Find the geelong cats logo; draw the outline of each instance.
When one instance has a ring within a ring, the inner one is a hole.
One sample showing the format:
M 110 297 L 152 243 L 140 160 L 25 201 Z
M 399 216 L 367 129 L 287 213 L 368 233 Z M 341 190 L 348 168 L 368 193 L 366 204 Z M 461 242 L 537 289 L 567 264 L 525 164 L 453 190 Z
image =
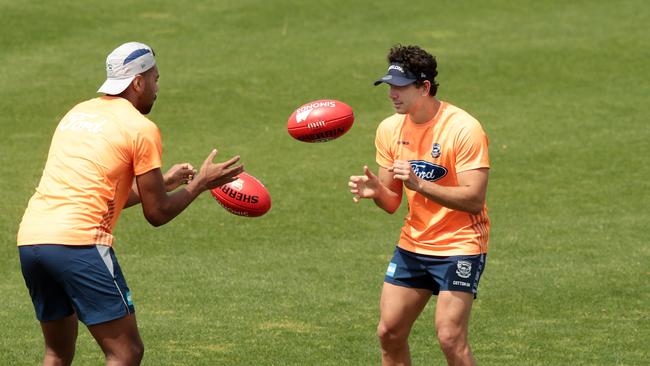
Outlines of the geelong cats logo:
M 441 153 L 441 148 L 440 144 L 436 143 L 434 143 L 432 147 L 432 149 L 431 154 L 433 158 L 437 158 L 440 157 Z
M 457 262 L 457 268 L 456 273 L 459 277 L 464 278 L 469 278 L 471 274 L 471 262 L 462 260 L 461 260 Z

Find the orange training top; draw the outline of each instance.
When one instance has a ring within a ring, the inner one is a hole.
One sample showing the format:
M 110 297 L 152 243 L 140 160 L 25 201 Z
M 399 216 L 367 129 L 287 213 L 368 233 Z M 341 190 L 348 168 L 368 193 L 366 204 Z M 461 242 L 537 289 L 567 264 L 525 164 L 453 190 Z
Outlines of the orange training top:
M 112 231 L 128 197 L 134 177 L 161 166 L 162 147 L 160 133 L 156 125 L 140 113 L 128 100 L 118 97 L 105 96 L 82 102 L 69 111 L 58 124 L 53 136 L 46 164 L 40 182 L 25 211 L 17 236 L 17 245 L 44 244 L 83 245 L 98 244 L 111 246 L 113 241 Z
M 390 168 L 395 160 L 408 160 L 412 168 L 419 177 L 443 186 L 458 186 L 457 173 L 480 168 L 489 168 L 488 151 L 488 139 L 479 122 L 463 110 L 445 102 L 441 102 L 440 108 L 433 119 L 423 124 L 416 124 L 409 119 L 408 115 L 396 114 L 384 120 L 378 127 L 375 142 L 377 151 L 376 160 L 381 167 Z M 420 254 L 441 256 L 481 254 L 487 252 L 490 223 L 485 206 L 480 214 L 475 215 L 465 212 L 447 208 L 405 187 L 409 208 L 398 244 L 403 249 Z

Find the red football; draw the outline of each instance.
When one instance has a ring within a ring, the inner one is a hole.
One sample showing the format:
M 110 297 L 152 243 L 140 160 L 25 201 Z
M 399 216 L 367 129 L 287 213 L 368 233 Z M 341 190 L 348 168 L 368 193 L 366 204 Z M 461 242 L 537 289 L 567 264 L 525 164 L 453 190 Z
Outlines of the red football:
M 337 100 L 317 100 L 312 102 L 305 104 L 295 110 L 288 119 L 287 128 L 290 135 L 298 140 L 306 142 L 324 142 L 338 138 L 347 132 L 352 126 L 354 119 L 354 115 L 351 107 L 344 103 Z
M 254 177 L 244 172 L 238 175 L 237 180 L 211 190 L 211 193 L 221 206 L 231 213 L 240 216 L 254 217 L 261 216 L 268 212 L 271 206 L 271 199 L 268 191 L 264 185 Z

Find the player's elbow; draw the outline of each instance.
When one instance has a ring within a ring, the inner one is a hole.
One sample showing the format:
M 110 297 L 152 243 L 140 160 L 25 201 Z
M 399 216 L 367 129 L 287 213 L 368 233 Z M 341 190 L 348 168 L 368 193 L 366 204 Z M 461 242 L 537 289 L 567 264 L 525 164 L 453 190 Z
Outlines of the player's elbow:
M 384 207 L 383 210 L 389 214 L 394 214 L 397 210 L 398 207 L 387 207 L 389 208 Z
M 482 207 L 480 208 L 472 208 L 466 211 L 469 213 L 473 215 L 479 215 L 482 211 Z
M 400 203 L 398 200 L 397 202 L 386 204 L 378 205 L 386 212 L 390 214 L 394 214 L 398 209 L 400 205 Z
M 166 222 L 162 221 L 153 221 L 149 220 L 149 222 L 152 226 L 157 227 L 163 226 Z
M 145 215 L 145 217 L 150 224 L 155 227 L 158 227 L 164 225 L 167 221 L 162 218 L 157 216 L 153 216 Z
M 485 199 L 475 199 L 468 203 L 467 207 L 466 208 L 466 212 L 467 212 L 473 215 L 478 215 L 483 211 L 485 203 Z
M 170 216 L 165 214 L 164 210 L 160 209 L 144 209 L 143 212 L 146 219 L 152 226 L 157 227 L 161 226 L 165 224 L 170 221 Z

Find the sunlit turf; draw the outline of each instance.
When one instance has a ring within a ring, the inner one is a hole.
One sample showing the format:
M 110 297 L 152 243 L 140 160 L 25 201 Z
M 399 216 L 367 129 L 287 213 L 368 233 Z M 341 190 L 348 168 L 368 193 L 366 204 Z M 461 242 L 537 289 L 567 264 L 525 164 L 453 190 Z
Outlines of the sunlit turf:
M 0 178 L 3 190 L 0 229 L 0 365 L 38 364 L 42 353 L 42 339 L 20 271 L 14 237 L 24 209 L 40 177 L 55 124 L 74 103 L 93 97 L 104 76 L 104 56 L 122 42 L 137 40 L 150 44 L 156 51 L 161 77 L 159 98 L 151 116 L 163 133 L 165 167 L 186 160 L 198 167 L 214 146 L 219 149 L 218 161 L 239 153 L 248 171 L 266 184 L 274 202 L 270 213 L 256 220 L 231 216 L 205 193 L 187 211 L 163 228 L 149 227 L 138 206 L 125 211 L 116 230 L 116 252 L 132 291 L 146 351 L 144 365 L 377 365 L 381 359 L 375 333 L 382 276 L 407 208 L 388 216 L 368 202 L 353 204 L 347 190 L 347 178 L 368 164 L 375 170 L 373 139 L 377 123 L 392 112 L 384 89 L 371 84 L 385 69 L 385 53 L 394 43 L 419 44 L 438 56 L 440 98 L 465 109 L 481 121 L 490 138 L 491 170 L 488 199 L 492 230 L 487 266 L 474 307 L 470 337 L 475 356 L 480 365 L 647 365 L 650 336 L 650 252 L 648 231 L 650 131 L 648 125 L 650 6 L 642 1 L 496 2 L 356 1 L 303 2 L 297 1 L 120 2 L 120 6 L 99 1 L 19 2 L 0 0 L 0 126 Z M 346 136 L 325 144 L 307 144 L 293 140 L 285 130 L 287 117 L 302 103 L 321 98 L 341 99 L 355 108 L 356 124 Z M 434 337 L 432 303 L 414 326 L 411 341 L 414 365 L 445 364 Z M 79 336 L 75 365 L 94 365 L 102 362 L 101 352 L 83 326 Z

